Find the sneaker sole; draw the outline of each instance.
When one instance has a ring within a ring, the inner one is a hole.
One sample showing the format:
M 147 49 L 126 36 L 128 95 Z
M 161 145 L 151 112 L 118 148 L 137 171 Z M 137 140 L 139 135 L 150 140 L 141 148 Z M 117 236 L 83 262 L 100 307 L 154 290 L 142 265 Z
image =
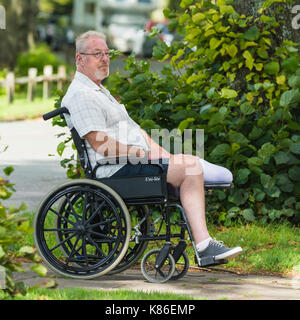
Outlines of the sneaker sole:
M 231 250 L 219 255 L 215 256 L 215 260 L 225 259 L 233 257 L 238 255 L 243 251 L 241 247 L 236 247 Z

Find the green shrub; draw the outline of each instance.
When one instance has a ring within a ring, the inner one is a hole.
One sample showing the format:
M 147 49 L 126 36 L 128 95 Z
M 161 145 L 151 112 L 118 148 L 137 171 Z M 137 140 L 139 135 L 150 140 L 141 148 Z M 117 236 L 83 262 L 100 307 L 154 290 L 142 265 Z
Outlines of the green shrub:
M 112 94 L 120 98 L 121 103 L 124 103 L 131 117 L 137 122 L 150 134 L 151 129 L 159 128 L 174 129 L 205 129 L 205 160 L 225 166 L 232 171 L 234 178 L 234 186 L 227 194 L 222 190 L 214 190 L 211 197 L 207 197 L 207 208 L 209 215 L 219 222 L 229 225 L 232 220 L 265 222 L 283 219 L 300 223 L 300 111 L 297 107 L 300 101 L 300 68 L 297 44 L 278 37 L 282 26 L 273 16 L 268 16 L 265 11 L 274 1 L 266 3 L 256 18 L 238 14 L 232 6 L 233 1 L 219 0 L 215 4 L 211 1 L 182 0 L 181 6 L 185 11 L 177 13 L 167 9 L 163 13 L 170 20 L 169 29 L 176 29 L 183 39 L 168 46 L 160 39 L 153 51 L 153 58 L 165 63 L 160 75 L 150 71 L 150 63 L 146 61 L 138 61 L 131 55 L 125 62 L 126 74 L 116 73 L 110 76 L 107 85 Z M 78 171 L 75 164 L 68 173 Z M 61 143 L 59 151 L 63 151 L 65 143 Z
M 215 190 L 209 199 L 207 208 L 210 213 L 217 213 L 216 218 L 229 224 L 232 219 L 241 218 L 247 221 L 259 219 L 265 222 L 283 217 L 300 222 L 300 112 L 298 107 L 300 100 L 300 71 L 298 50 L 295 43 L 276 37 L 281 26 L 274 17 L 268 16 L 261 9 L 257 18 L 238 14 L 231 5 L 233 1 L 217 1 L 216 5 L 210 1 L 183 0 L 180 6 L 186 10 L 179 14 L 166 9 L 163 14 L 170 20 L 169 28 L 176 29 L 184 38 L 169 47 L 161 40 L 153 51 L 153 57 L 160 61 L 167 61 L 161 75 L 149 72 L 149 63 L 129 58 L 126 65 L 127 75 L 114 74 L 109 82 L 109 89 L 116 95 L 120 96 L 130 114 L 148 133 L 154 128 L 205 129 L 205 160 L 225 166 L 233 172 L 235 188 L 231 189 L 228 197 L 222 190 Z
M 15 190 L 13 186 L 6 178 L 14 171 L 13 167 L 8 167 L 3 170 L 4 178 L 0 176 L 0 266 L 4 268 L 5 272 L 5 288 L 0 288 L 0 300 L 19 293 L 26 294 L 26 288 L 22 282 L 15 283 L 12 277 L 12 272 L 17 271 L 24 271 L 20 258 L 27 258 L 34 262 L 31 268 L 38 273 L 44 275 L 46 271 L 45 267 L 38 264 L 39 259 L 35 248 L 26 245 L 22 246 L 22 243 L 24 235 L 32 232 L 28 218 L 24 218 L 18 214 L 27 207 L 23 204 L 18 208 L 12 206 L 8 208 L 5 205 L 5 200 L 9 199 Z M 14 247 L 17 243 L 21 246 L 18 250 Z
M 64 62 L 52 52 L 49 47 L 45 44 L 39 44 L 33 49 L 19 55 L 17 59 L 17 63 L 16 70 L 17 74 L 23 76 L 28 76 L 28 68 L 38 68 L 38 74 L 43 74 L 43 69 L 45 65 L 52 65 L 54 74 L 56 72 L 59 65 L 64 65 Z

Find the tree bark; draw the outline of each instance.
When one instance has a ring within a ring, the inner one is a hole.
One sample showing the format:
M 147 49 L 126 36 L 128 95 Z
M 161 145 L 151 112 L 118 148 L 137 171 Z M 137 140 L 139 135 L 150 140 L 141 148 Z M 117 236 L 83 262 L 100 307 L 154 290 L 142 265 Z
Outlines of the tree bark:
M 0 0 L 0 4 L 3 5 L 6 11 L 6 29 L 0 31 L 0 67 L 6 67 L 10 70 L 15 69 L 18 54 L 31 48 L 34 47 L 34 39 L 36 15 L 38 14 L 38 1 L 34 0 Z
M 271 16 L 275 16 L 276 20 L 280 23 L 280 28 L 278 36 L 281 40 L 284 39 L 290 40 L 299 44 L 300 44 L 300 32 L 292 27 L 292 23 L 293 19 L 296 15 L 292 13 L 292 8 L 296 5 L 296 1 L 288 1 L 288 3 L 279 3 L 281 2 L 273 3 L 265 12 L 265 14 Z M 234 0 L 234 6 L 235 10 L 240 14 L 244 14 L 248 16 L 252 16 L 257 17 L 258 15 L 258 11 L 266 0 Z

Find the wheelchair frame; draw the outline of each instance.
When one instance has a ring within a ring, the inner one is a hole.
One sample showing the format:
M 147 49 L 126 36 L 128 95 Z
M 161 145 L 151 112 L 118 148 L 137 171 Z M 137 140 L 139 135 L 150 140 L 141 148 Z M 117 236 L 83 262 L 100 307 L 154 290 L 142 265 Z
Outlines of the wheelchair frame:
M 96 171 L 102 163 L 100 163 L 92 170 L 84 139 L 81 139 L 74 127 L 71 131 L 72 138 L 79 155 L 79 159 L 87 179 L 77 179 L 66 183 L 52 190 L 42 201 L 37 211 L 34 222 L 34 238 L 39 254 L 48 266 L 55 272 L 65 276 L 88 279 L 100 276 L 108 273 L 113 274 L 127 269 L 139 259 L 146 249 L 148 241 L 165 240 L 163 248 L 149 251 L 143 258 L 141 264 L 142 273 L 147 280 L 153 282 L 164 282 L 170 279 L 178 279 L 185 275 L 189 266 L 188 258 L 185 252 L 186 247 L 185 232 L 187 232 L 195 253 L 195 260 L 199 267 L 208 267 L 226 263 L 228 260 L 215 260 L 213 256 L 203 258 L 199 257 L 188 220 L 183 208 L 180 203 L 179 188 L 175 188 L 166 182 L 166 173 L 160 164 L 152 164 L 160 167 L 162 173 L 150 176 L 126 177 L 96 178 Z M 179 209 L 182 220 L 178 224 L 180 228 L 180 233 L 172 233 L 171 228 L 170 215 L 173 208 Z M 59 115 L 64 119 L 64 113 L 70 114 L 67 108 L 62 107 L 43 115 L 44 121 Z M 154 210 L 149 210 L 148 206 L 159 205 L 163 209 L 161 215 L 151 225 L 150 218 Z M 138 213 L 140 221 L 132 229 L 130 216 L 128 210 L 132 206 Z M 46 232 L 55 232 L 57 244 L 53 247 L 49 248 Z M 204 184 L 205 189 L 223 188 L 230 188 L 231 184 L 224 183 Z M 160 218 L 165 223 L 166 233 L 162 234 L 154 228 Z M 54 227 L 46 227 L 47 214 L 54 213 Z M 171 238 L 180 238 L 176 246 L 171 245 Z M 175 266 L 183 260 L 183 269 L 178 271 Z M 62 252 L 63 258 L 57 257 L 54 253 L 58 249 Z M 95 253 L 91 254 L 86 251 L 89 246 L 93 247 Z M 57 201 L 59 202 L 58 209 L 51 207 Z M 76 206 L 80 207 L 82 215 L 76 212 Z M 96 227 L 102 228 L 103 232 L 95 231 Z M 75 244 L 70 240 L 76 236 Z M 80 249 L 75 248 L 81 242 Z M 153 270 L 147 269 L 150 264 Z M 175 268 L 178 274 L 175 276 Z M 133 248 L 129 247 L 132 242 Z

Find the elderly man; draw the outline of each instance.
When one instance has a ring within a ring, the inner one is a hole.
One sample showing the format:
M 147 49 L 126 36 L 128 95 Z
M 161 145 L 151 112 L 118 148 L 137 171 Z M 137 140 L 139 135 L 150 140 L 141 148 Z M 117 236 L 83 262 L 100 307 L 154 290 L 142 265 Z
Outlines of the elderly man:
M 171 154 L 157 144 L 129 116 L 124 106 L 118 103 L 100 83 L 109 75 L 110 54 L 103 34 L 93 31 L 89 31 L 78 37 L 76 43 L 76 59 L 77 71 L 75 77 L 62 101 L 62 105 L 69 110 L 70 116 L 65 117 L 70 128 L 75 127 L 81 138 L 85 139 L 91 165 L 95 166 L 97 161 L 107 157 L 133 156 L 143 158 L 147 156 L 149 160 L 159 159 L 167 171 L 167 182 L 176 187 L 180 187 L 180 195 L 181 203 L 186 213 L 200 257 L 214 256 L 215 260 L 224 259 L 235 256 L 243 250 L 239 247 L 228 248 L 221 242 L 211 238 L 207 229 L 205 214 L 204 179 L 209 180 L 220 179 L 224 182 L 232 182 L 232 176 L 229 170 L 209 163 L 193 155 Z M 156 174 L 159 167 L 141 163 L 135 164 L 110 164 L 100 166 L 97 172 L 97 177 L 126 176 Z M 119 135 L 125 130 L 125 134 Z

